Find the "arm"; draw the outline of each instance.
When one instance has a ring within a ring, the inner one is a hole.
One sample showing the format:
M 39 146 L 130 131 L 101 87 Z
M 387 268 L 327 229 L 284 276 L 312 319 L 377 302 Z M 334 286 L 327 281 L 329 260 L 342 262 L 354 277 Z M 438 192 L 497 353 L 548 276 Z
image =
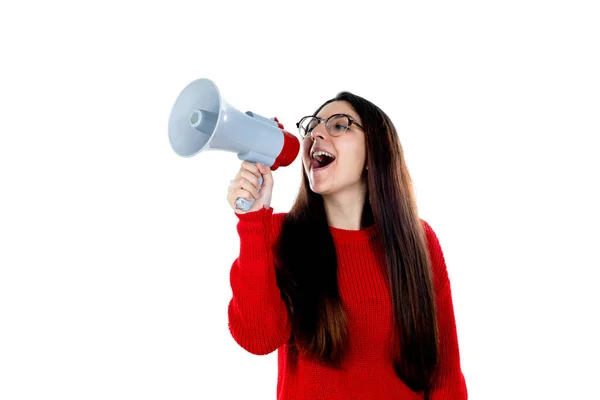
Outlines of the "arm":
M 424 223 L 432 265 L 436 295 L 436 310 L 438 322 L 439 338 L 439 362 L 429 395 L 431 400 L 467 400 L 468 394 L 465 379 L 461 369 L 459 349 L 451 289 L 447 268 L 442 250 L 438 239 L 435 233 L 428 224 Z
M 230 273 L 230 280 L 232 291 L 232 298 L 229 303 L 228 308 L 229 329 L 234 340 L 242 347 L 251 353 L 259 355 L 269 354 L 287 342 L 290 336 L 290 328 L 286 308 L 276 282 L 274 259 L 271 246 L 277 236 L 281 218 L 274 219 L 272 208 L 267 209 L 263 208 L 257 211 L 237 215 L 239 219 L 237 227 L 240 238 L 240 255 L 233 263 Z

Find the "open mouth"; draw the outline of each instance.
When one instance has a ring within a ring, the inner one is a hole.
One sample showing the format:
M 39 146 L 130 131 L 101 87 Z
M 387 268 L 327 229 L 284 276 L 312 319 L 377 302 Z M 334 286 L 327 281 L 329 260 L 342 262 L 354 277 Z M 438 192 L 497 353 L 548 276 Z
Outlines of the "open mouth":
M 317 151 L 312 154 L 311 163 L 313 170 L 319 169 L 323 169 L 330 165 L 335 159 L 335 156 L 329 153 L 322 151 Z

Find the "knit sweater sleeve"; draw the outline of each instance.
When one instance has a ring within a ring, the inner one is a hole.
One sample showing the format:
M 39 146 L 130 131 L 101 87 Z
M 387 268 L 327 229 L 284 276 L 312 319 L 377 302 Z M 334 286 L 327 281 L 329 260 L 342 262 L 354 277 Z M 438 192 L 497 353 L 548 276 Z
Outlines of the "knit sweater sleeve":
M 238 258 L 233 262 L 230 273 L 230 282 L 232 290 L 232 297 L 228 306 L 228 323 L 230 332 L 235 341 L 243 348 L 252 354 L 263 355 L 273 352 L 288 341 L 291 330 L 286 308 L 276 281 L 273 251 L 272 246 L 280 231 L 284 214 L 273 214 L 273 208 L 263 208 L 257 211 L 243 214 L 236 214 L 238 218 L 237 229 L 240 240 L 240 250 Z
M 450 281 L 443 252 L 436 234 L 428 223 L 424 222 L 433 272 L 434 284 L 436 295 L 436 306 L 439 334 L 439 362 L 429 396 L 430 400 L 468 400 L 468 393 L 464 376 L 461 367 L 459 348 Z

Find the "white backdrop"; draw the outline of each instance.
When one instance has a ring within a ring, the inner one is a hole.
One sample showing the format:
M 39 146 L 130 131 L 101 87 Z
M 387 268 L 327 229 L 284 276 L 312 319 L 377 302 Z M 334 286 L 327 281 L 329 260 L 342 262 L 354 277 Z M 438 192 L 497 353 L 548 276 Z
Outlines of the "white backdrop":
M 296 121 L 342 90 L 351 90 L 383 108 L 396 124 L 415 186 L 421 217 L 429 222 L 440 238 L 452 284 L 462 362 L 471 400 L 599 398 L 598 256 L 600 92 L 600 14 L 594 1 L 413 2 L 389 3 L 377 2 L 202 2 L 161 2 L 14 2 L 0 5 L 0 399 L 275 399 L 276 353 L 255 357 L 238 346 L 228 332 L 229 270 L 239 251 L 235 217 L 225 200 L 227 188 L 240 163 L 234 153 L 208 152 L 184 160 L 171 150 L 167 134 L 168 115 L 178 93 L 192 80 L 204 77 L 215 81 L 227 101 L 239 109 L 277 118 L 293 133 Z M 288 211 L 300 185 L 300 160 L 275 172 L 274 211 Z

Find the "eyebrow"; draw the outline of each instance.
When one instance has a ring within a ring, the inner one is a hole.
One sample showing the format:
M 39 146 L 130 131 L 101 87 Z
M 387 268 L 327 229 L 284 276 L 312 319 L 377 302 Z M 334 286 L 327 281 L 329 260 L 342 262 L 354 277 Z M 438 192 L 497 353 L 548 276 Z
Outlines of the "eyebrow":
M 319 115 L 313 115 L 316 117 L 322 118 L 326 120 L 328 118 L 333 115 L 344 114 L 342 115 L 347 115 L 353 119 L 353 120 L 362 125 L 362 121 L 361 123 L 358 118 L 351 114 L 346 113 L 342 113 L 338 112 L 339 113 L 333 113 L 326 118 L 322 117 L 317 116 Z

